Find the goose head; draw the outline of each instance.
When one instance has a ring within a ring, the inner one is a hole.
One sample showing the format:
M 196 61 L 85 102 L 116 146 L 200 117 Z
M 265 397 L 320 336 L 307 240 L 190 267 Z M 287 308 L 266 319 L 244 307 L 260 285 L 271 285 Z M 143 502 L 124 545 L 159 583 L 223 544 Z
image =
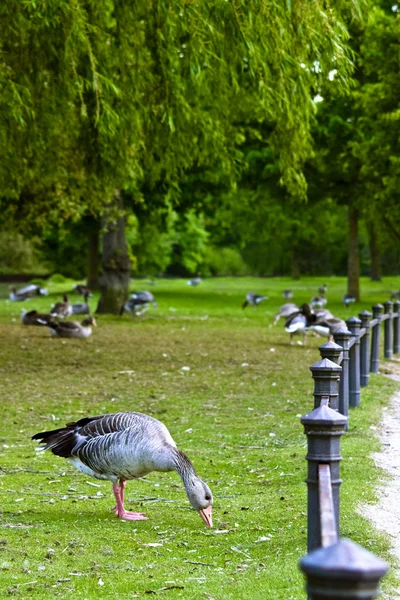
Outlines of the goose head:
M 95 318 L 90 316 L 90 317 L 85 318 L 82 322 L 82 326 L 87 326 L 85 327 L 92 326 L 97 326 L 97 324 Z
M 212 528 L 212 505 L 213 499 L 211 491 L 207 484 L 200 479 L 197 475 L 192 475 L 185 483 L 186 492 L 190 503 L 195 510 L 199 511 L 201 518 L 208 527 Z

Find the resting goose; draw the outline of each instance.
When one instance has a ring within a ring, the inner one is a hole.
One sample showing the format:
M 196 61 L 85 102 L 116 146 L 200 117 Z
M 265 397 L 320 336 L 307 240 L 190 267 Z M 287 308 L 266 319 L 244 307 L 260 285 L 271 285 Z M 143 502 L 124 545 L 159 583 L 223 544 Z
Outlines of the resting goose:
M 355 297 L 352 296 L 348 294 L 345 294 L 343 297 L 343 301 L 347 309 L 350 305 L 350 304 L 356 301 Z
M 82 284 L 75 284 L 73 288 L 73 291 L 80 295 L 90 297 L 92 297 L 92 293 L 90 289 L 86 286 Z
M 72 315 L 72 306 L 68 299 L 68 295 L 64 293 L 63 298 L 64 302 L 59 302 L 52 306 L 50 313 L 51 317 L 59 317 L 64 318 Z
M 244 309 L 249 305 L 253 306 L 257 306 L 264 300 L 268 299 L 268 297 L 266 296 L 259 295 L 252 292 L 250 292 L 246 294 L 246 299 L 242 306 L 243 310 Z
M 85 301 L 84 303 L 80 303 L 72 304 L 72 314 L 90 314 L 90 308 L 88 304 L 88 300 L 89 294 L 87 291 L 84 295 L 84 299 Z
M 22 324 L 27 325 L 43 326 L 48 324 L 53 318 L 48 314 L 44 314 L 38 313 L 35 309 L 30 311 L 23 311 L 21 314 L 21 318 Z
M 326 294 L 328 288 L 327 284 L 322 284 L 324 285 L 321 285 L 318 289 L 319 294 L 321 295 L 325 295 L 325 292 Z
M 288 318 L 293 314 L 299 312 L 300 308 L 296 305 L 292 303 L 284 303 L 280 308 L 274 319 L 273 325 L 275 326 L 281 317 Z
M 153 295 L 153 294 L 148 291 L 144 291 L 140 292 L 136 292 L 132 293 L 129 299 L 125 303 L 122 307 L 120 311 L 121 316 L 125 311 L 131 313 L 135 316 L 138 316 L 142 314 L 149 308 L 150 304 L 153 304 L 154 308 L 157 308 L 157 304 Z
M 17 290 L 15 286 L 9 286 L 10 292 L 9 297 L 11 301 L 23 301 L 35 296 L 41 296 L 48 295 L 47 289 L 41 287 L 35 284 L 31 284 Z
M 53 337 L 75 338 L 88 338 L 92 333 L 92 326 L 96 326 L 96 320 L 92 317 L 88 317 L 80 323 L 76 321 L 65 321 L 61 322 L 55 321 L 51 321 L 44 323 L 49 329 Z
M 31 437 L 43 444 L 41 450 L 51 450 L 54 454 L 68 459 L 82 472 L 93 477 L 111 481 L 117 505 L 113 509 L 117 517 L 129 520 L 144 520 L 148 518 L 142 513 L 129 512 L 124 509 L 124 492 L 127 480 L 139 478 L 153 471 L 167 472 L 175 470 L 181 476 L 190 504 L 199 512 L 201 517 L 208 527 L 212 527 L 212 494 L 208 486 L 198 477 L 190 460 L 183 452 L 179 450 L 165 425 L 152 417 L 136 412 L 122 412 L 85 418 L 68 424 L 63 428 L 35 434 Z
M 285 290 L 284 289 L 283 294 L 284 299 L 289 299 L 293 298 L 293 291 L 291 290 Z

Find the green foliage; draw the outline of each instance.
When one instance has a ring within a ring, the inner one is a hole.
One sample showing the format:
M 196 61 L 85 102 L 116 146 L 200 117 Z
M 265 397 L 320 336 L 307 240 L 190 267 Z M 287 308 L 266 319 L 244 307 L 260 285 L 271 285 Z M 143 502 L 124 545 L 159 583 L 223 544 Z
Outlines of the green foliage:
M 244 261 L 239 251 L 236 248 L 208 246 L 205 255 L 204 260 L 200 268 L 202 274 L 206 276 L 210 275 L 221 276 L 244 276 L 250 274 L 250 268 Z
M 23 238 L 20 234 L 14 233 L 0 232 L 0 273 L 5 274 L 32 273 L 47 273 L 47 266 L 40 261 L 40 253 L 38 250 L 38 240 L 29 241 Z

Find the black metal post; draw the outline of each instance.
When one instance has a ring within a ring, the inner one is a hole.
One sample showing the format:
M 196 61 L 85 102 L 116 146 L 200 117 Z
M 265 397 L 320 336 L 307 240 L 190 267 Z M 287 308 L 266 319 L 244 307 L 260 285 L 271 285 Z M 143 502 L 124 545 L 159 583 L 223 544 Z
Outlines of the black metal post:
M 381 316 L 383 312 L 383 307 L 381 304 L 377 304 L 372 307 L 373 309 L 373 319 L 378 319 L 378 323 L 372 327 L 371 357 L 370 373 L 377 373 L 379 369 L 379 352 L 380 340 L 381 320 Z
M 367 386 L 369 382 L 370 358 L 370 322 L 372 315 L 369 311 L 365 310 L 358 315 L 361 320 L 361 327 L 365 329 L 365 334 L 361 337 L 360 342 L 360 383 L 362 387 Z
M 385 315 L 389 316 L 384 323 L 384 358 L 391 359 L 393 355 L 393 303 L 389 300 L 384 303 L 384 309 Z
M 395 354 L 400 353 L 400 302 L 396 301 L 393 305 L 393 310 L 395 314 L 396 312 L 398 316 L 393 318 L 393 327 L 394 333 L 393 342 L 394 346 L 393 351 Z
M 373 600 L 379 593 L 378 589 L 380 580 L 387 572 L 388 566 L 385 562 L 363 548 L 347 539 L 345 539 L 325 548 L 321 548 L 302 558 L 300 562 L 300 567 L 307 579 L 306 589 L 310 600 Z
M 342 366 L 342 371 L 339 384 L 339 412 L 345 416 L 348 416 L 349 400 L 349 341 L 352 333 L 346 329 L 341 329 L 334 333 L 334 339 L 336 343 L 342 347 L 343 355 L 341 366 Z
M 323 359 L 328 359 L 334 363 L 338 364 L 339 358 L 342 351 L 342 347 L 334 342 L 330 341 L 318 347 L 322 358 Z
M 322 397 L 329 397 L 329 405 L 333 410 L 338 410 L 338 398 L 339 394 L 338 385 L 339 377 L 342 370 L 340 366 L 328 359 L 323 359 L 310 367 L 314 381 L 314 408 L 318 408 L 320 405 Z
M 360 344 L 359 333 L 361 325 L 361 320 L 356 317 L 352 317 L 346 321 L 347 326 L 355 340 L 355 342 L 351 348 L 349 356 L 350 362 L 349 387 L 349 406 L 354 407 L 359 406 L 360 402 Z
M 308 476 L 306 481 L 308 488 L 308 552 L 320 547 L 321 543 L 320 516 L 319 505 L 318 464 L 323 463 L 330 464 L 333 501 L 338 535 L 340 506 L 340 462 L 342 458 L 340 454 L 340 437 L 344 433 L 347 418 L 323 404 L 301 418 L 308 441 L 308 452 L 306 458 L 308 462 Z

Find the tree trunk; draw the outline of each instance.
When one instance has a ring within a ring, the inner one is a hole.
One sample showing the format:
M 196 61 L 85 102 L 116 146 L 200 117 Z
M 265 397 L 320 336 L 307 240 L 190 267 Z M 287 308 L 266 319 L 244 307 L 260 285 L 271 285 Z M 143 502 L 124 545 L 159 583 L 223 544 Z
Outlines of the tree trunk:
M 375 226 L 373 222 L 369 222 L 367 227 L 368 231 L 369 240 L 369 244 L 371 263 L 371 281 L 381 281 L 381 262 L 380 251 L 377 238 Z
M 92 290 L 98 290 L 100 287 L 100 277 L 99 240 L 99 228 L 94 228 L 88 232 L 88 251 L 87 274 L 87 286 Z
M 116 190 L 113 202 L 103 218 L 103 223 L 104 231 L 102 241 L 102 274 L 100 278 L 100 285 L 101 295 L 96 313 L 104 313 L 119 314 L 122 307 L 128 296 L 131 270 L 131 263 L 129 258 L 125 235 L 126 218 L 123 214 L 123 201 L 120 192 Z
M 349 229 L 348 230 L 348 284 L 347 293 L 352 296 L 358 301 L 360 300 L 359 280 L 360 272 L 359 246 L 358 237 L 358 222 L 359 214 L 357 209 L 349 207 L 348 218 Z

